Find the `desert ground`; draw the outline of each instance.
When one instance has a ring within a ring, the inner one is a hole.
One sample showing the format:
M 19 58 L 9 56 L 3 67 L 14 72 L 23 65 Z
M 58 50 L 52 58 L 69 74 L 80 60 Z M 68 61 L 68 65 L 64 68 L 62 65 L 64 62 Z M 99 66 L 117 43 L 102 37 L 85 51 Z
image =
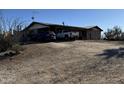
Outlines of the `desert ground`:
M 63 42 L 59 42 L 41 43 L 33 44 L 23 45 L 24 51 L 23 51 L 19 54 L 15 56 L 0 60 L 0 83 L 8 84 L 12 83 L 13 84 L 31 84 L 29 83 L 38 84 L 36 83 L 43 84 L 58 84 L 88 84 L 106 84 L 110 83 L 112 84 L 119 83 L 124 83 L 124 42 L 110 41 L 82 41 L 76 40 L 78 41 Z

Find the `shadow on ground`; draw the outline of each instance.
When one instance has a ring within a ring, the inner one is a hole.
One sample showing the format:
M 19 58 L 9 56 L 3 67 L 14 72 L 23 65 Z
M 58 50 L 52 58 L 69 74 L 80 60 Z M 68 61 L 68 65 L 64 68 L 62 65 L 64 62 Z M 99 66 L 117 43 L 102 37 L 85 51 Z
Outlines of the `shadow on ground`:
M 103 50 L 103 53 L 95 55 L 98 56 L 102 56 L 106 59 L 113 58 L 111 57 L 120 58 L 124 58 L 124 48 L 117 48 L 113 49 L 107 49 Z

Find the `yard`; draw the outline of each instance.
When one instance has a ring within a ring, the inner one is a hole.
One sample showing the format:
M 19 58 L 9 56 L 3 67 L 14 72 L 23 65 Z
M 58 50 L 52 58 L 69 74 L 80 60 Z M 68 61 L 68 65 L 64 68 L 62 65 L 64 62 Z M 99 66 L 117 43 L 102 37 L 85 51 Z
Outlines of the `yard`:
M 124 42 L 110 41 L 89 41 L 85 40 L 87 41 L 82 41 L 62 42 L 56 42 L 33 44 L 24 45 L 24 50 L 21 54 L 5 59 L 1 59 L 0 62 L 0 83 L 33 83 L 33 84 L 37 83 L 44 84 L 48 83 L 52 84 L 57 83 L 65 83 L 69 84 L 74 83 L 72 84 L 83 83 L 81 84 L 92 83 L 124 83 Z

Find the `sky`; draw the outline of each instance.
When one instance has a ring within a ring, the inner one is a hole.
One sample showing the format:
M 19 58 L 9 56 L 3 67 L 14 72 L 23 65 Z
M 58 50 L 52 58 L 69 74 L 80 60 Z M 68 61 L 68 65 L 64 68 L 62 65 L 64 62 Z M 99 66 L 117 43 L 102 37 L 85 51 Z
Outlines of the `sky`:
M 12 9 L 8 9 L 6 10 L 0 10 L 0 15 L 2 15 L 6 18 L 11 19 L 15 18 L 19 18 L 26 22 L 27 22 L 27 24 L 31 23 L 33 20 L 31 19 L 33 15 L 34 17 L 34 21 L 41 22 L 49 23 L 62 24 L 63 21 L 66 24 L 64 25 L 81 26 L 81 27 L 88 26 L 94 26 L 96 25 L 103 29 L 103 31 L 107 31 L 108 28 L 112 28 L 114 26 L 120 26 L 124 31 L 124 9 L 111 9 L 113 10 L 107 9 L 34 9 L 26 10 Z

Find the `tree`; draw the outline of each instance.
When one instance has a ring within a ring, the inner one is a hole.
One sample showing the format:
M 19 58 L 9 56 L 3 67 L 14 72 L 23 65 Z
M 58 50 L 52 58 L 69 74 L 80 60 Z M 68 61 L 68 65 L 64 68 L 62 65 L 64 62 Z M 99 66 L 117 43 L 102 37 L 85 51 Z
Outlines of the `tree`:
M 1 16 L 0 19 L 0 30 L 4 32 L 12 32 L 13 34 L 13 31 L 19 31 L 23 29 L 25 25 L 25 22 L 20 20 L 20 18 L 7 19 L 7 18 Z
M 120 40 L 121 38 L 122 30 L 119 26 L 115 26 L 111 29 L 108 29 L 107 32 L 103 33 L 105 34 L 105 38 L 108 40 Z
M 116 41 L 117 40 L 119 40 L 121 36 L 122 30 L 120 27 L 116 26 L 114 27 L 113 28 L 113 29 Z
M 0 14 L 0 15 L 0 53 L 1 51 L 5 51 L 9 48 L 13 46 L 12 45 L 16 42 L 13 40 L 13 36 L 12 36 L 14 31 L 21 31 L 25 26 L 25 22 L 20 19 L 21 18 L 16 18 L 8 19 L 1 15 L 3 14 Z

